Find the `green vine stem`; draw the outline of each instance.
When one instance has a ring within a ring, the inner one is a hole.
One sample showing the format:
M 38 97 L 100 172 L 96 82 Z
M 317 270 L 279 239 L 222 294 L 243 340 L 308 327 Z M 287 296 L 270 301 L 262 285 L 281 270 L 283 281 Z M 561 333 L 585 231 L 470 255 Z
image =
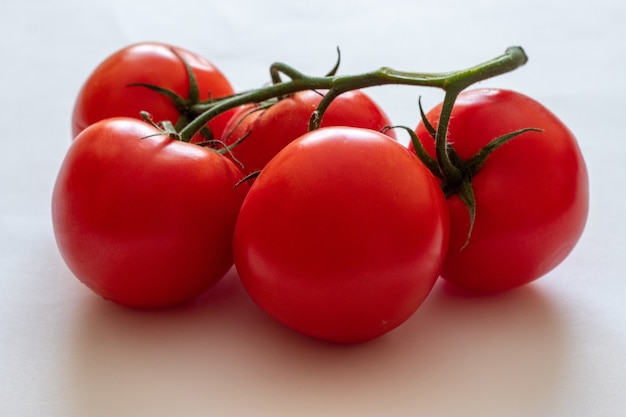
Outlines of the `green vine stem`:
M 506 49 L 505 53 L 493 59 L 463 70 L 441 73 L 404 72 L 385 67 L 374 71 L 357 75 L 335 76 L 339 62 L 335 66 L 326 76 L 320 77 L 309 76 L 283 63 L 275 63 L 270 68 L 272 85 L 205 102 L 197 103 L 197 97 L 178 105 L 184 112 L 185 122 L 190 121 L 178 132 L 178 138 L 188 143 L 196 133 L 203 130 L 211 119 L 226 111 L 249 103 L 265 103 L 305 90 L 327 90 L 316 110 L 312 112 L 309 122 L 309 131 L 318 128 L 328 107 L 337 96 L 348 91 L 389 84 L 440 88 L 444 90 L 445 94 L 436 130 L 427 119 L 420 104 L 420 114 L 429 133 L 435 140 L 435 159 L 427 154 L 414 132 L 407 128 L 417 155 L 431 171 L 439 178 L 446 197 L 456 194 L 467 208 L 469 216 L 469 230 L 464 247 L 468 244 L 475 220 L 476 204 L 472 183 L 472 179 L 492 152 L 507 142 L 533 128 L 522 129 L 494 139 L 468 160 L 462 160 L 447 142 L 447 134 L 454 105 L 458 95 L 470 85 L 514 70 L 525 64 L 528 59 L 523 49 L 517 45 Z M 288 77 L 289 81 L 283 81 L 281 75 Z M 190 80 L 194 74 L 188 69 Z M 195 86 L 191 79 L 190 89 Z
M 495 58 L 464 70 L 442 73 L 425 73 L 400 71 L 385 67 L 371 72 L 355 75 L 329 75 L 321 77 L 309 76 L 300 72 L 285 64 L 277 63 L 271 67 L 275 74 L 282 74 L 290 78 L 287 82 L 274 79 L 275 84 L 203 103 L 199 103 L 191 107 L 191 111 L 198 115 L 179 132 L 181 140 L 187 142 L 213 118 L 224 112 L 245 104 L 262 102 L 279 97 L 290 95 L 299 91 L 320 89 L 328 91 L 311 118 L 309 126 L 311 130 L 319 127 L 325 111 L 333 99 L 344 92 L 371 87 L 391 84 L 440 88 L 445 91 L 444 105 L 437 133 L 437 156 L 442 169 L 449 173 L 457 169 L 451 162 L 445 150 L 445 140 L 452 106 L 457 95 L 464 89 L 477 82 L 515 70 L 527 62 L 527 57 L 521 46 L 508 47 L 505 53 Z

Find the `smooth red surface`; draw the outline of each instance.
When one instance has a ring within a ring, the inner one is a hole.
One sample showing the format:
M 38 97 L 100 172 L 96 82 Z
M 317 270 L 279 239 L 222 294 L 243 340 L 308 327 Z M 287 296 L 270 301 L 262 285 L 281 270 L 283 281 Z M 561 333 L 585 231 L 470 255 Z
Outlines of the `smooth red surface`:
M 128 118 L 117 118 L 99 122 L 87 128 L 73 141 L 57 177 L 52 200 L 52 213 L 55 236 L 61 255 L 76 277 L 101 296 L 114 302 L 132 307 L 153 308 L 174 305 L 191 299 L 217 282 L 232 265 L 231 241 L 236 219 L 247 185 L 233 190 L 233 185 L 243 177 L 240 170 L 228 159 L 211 150 L 161 136 L 142 137 L 156 134 L 156 129 L 141 121 Z
M 262 169 L 270 159 L 289 143 L 307 132 L 310 118 L 323 97 L 321 92 L 308 90 L 296 93 L 281 100 L 267 109 L 260 109 L 257 104 L 243 106 L 232 118 L 224 130 L 223 141 L 229 145 L 246 136 L 245 140 L 232 150 L 232 154 L 243 164 L 246 174 Z M 381 108 L 368 96 L 360 90 L 354 90 L 340 95 L 332 101 L 322 119 L 321 127 L 338 126 L 348 126 L 379 130 L 391 124 L 390 120 Z M 393 131 L 389 131 L 387 135 L 395 137 Z
M 251 188 L 245 200 L 237 223 L 234 240 L 235 265 L 246 289 L 256 303 L 271 316 L 295 330 L 308 335 L 335 342 L 362 342 L 385 334 L 405 321 L 421 305 L 439 275 L 448 240 L 448 215 L 444 198 L 434 178 L 406 148 L 386 135 L 370 130 L 332 126 L 313 131 L 289 144 L 268 164 Z
M 462 159 L 468 159 L 489 142 L 497 137 L 522 128 L 540 128 L 543 132 L 526 132 L 496 150 L 472 180 L 476 201 L 476 219 L 469 242 L 464 248 L 469 228 L 468 210 L 456 195 L 447 199 L 451 217 L 451 239 L 442 277 L 464 288 L 484 292 L 507 290 L 527 283 L 544 275 L 564 260 L 579 240 L 586 222 L 589 202 L 588 179 L 586 167 L 575 137 L 557 117 L 537 101 L 513 91 L 494 89 L 478 89 L 462 92 L 455 103 L 448 132 L 448 141 Z M 421 122 L 417 129 L 417 135 L 430 153 L 434 156 L 434 143 Z M 436 128 L 441 108 L 439 104 L 426 115 L 428 119 Z
M 226 96 L 234 93 L 232 86 L 223 73 L 207 59 L 193 52 L 166 44 L 153 42 L 145 42 L 128 46 L 112 54 L 96 67 L 86 80 L 77 97 L 72 116 L 72 132 L 74 137 L 89 125 L 106 118 L 120 116 L 140 118 L 140 111 L 146 111 L 151 114 L 155 122 L 168 121 L 176 123 L 180 114 L 170 99 L 143 86 L 128 86 L 133 83 L 144 83 L 171 90 L 186 99 L 189 94 L 189 79 L 182 59 L 188 63 L 196 78 L 201 100 Z M 212 120 L 208 125 L 212 130 L 214 137 L 219 137 L 233 112 L 227 112 Z M 179 54 L 179 58 L 173 51 Z

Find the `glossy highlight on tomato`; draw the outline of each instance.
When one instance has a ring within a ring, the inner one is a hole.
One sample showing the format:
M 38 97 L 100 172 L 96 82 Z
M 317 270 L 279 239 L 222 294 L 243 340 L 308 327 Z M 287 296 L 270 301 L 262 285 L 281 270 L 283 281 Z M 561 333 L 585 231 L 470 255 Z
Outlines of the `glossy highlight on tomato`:
M 467 160 L 493 139 L 519 129 L 536 128 L 542 132 L 528 131 L 518 136 L 493 152 L 472 180 L 476 207 L 475 221 L 468 241 L 470 225 L 468 209 L 456 194 L 447 199 L 451 218 L 451 235 L 449 248 L 442 274 L 445 279 L 465 289 L 481 292 L 497 292 L 519 287 L 547 274 L 564 260 L 574 248 L 583 233 L 587 217 L 589 203 L 588 176 L 585 164 L 575 136 L 556 116 L 540 103 L 520 93 L 499 89 L 478 89 L 463 91 L 456 100 L 451 116 L 447 139 L 461 159 Z M 426 150 L 434 157 L 434 140 L 421 122 L 415 132 Z M 427 119 L 436 129 L 441 109 L 441 103 L 427 113 Z
M 126 306 L 141 308 L 161 308 L 183 303 L 202 293 L 218 281 L 232 266 L 232 236 L 240 206 L 247 191 L 247 184 L 235 185 L 242 177 L 241 171 L 228 159 L 212 150 L 160 135 L 156 128 L 139 120 L 128 118 L 113 118 L 94 123 L 79 134 L 70 147 L 57 176 L 52 198 L 52 220 L 58 248 L 67 265 L 77 278 L 96 293 L 108 300 Z
M 444 197 L 433 175 L 402 145 L 384 134 L 368 129 L 341 127 L 327 127 L 310 132 L 290 143 L 269 162 L 252 186 L 243 204 L 236 226 L 233 245 L 235 264 L 243 285 L 254 301 L 273 318 L 298 332 L 327 341 L 346 343 L 364 342 L 380 336 L 396 328 L 415 312 L 430 292 L 440 272 L 448 242 L 449 222 Z

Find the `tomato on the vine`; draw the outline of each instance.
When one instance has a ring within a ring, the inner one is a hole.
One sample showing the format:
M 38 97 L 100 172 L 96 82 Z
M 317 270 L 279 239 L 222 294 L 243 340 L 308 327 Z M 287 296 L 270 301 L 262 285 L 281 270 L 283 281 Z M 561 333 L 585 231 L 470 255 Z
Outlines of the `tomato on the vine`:
M 386 135 L 372 130 L 346 127 L 327 127 L 312 131 L 291 142 L 269 162 L 253 184 L 242 206 L 235 230 L 233 246 L 235 265 L 244 286 L 254 301 L 273 318 L 298 332 L 328 341 L 350 343 L 367 341 L 391 331 L 413 314 L 431 290 L 440 272 L 448 240 L 448 214 L 443 193 L 433 175 L 405 147 Z
M 140 120 L 128 118 L 113 118 L 96 122 L 79 134 L 70 147 L 58 174 L 52 197 L 52 216 L 55 236 L 62 257 L 77 278 L 102 297 L 122 305 L 144 308 L 164 307 L 184 302 L 198 295 L 219 280 L 232 266 L 232 235 L 240 206 L 247 191 L 247 184 L 234 188 L 243 175 L 231 161 L 215 151 L 160 135 L 156 128 Z
M 498 89 L 477 89 L 462 92 L 458 97 L 452 110 L 447 139 L 450 145 L 462 160 L 467 161 L 489 142 L 494 139 L 520 129 L 536 128 L 542 131 L 526 131 L 495 150 L 471 179 L 475 200 L 475 219 L 470 234 L 470 215 L 465 203 L 455 193 L 447 200 L 451 218 L 451 235 L 449 248 L 442 274 L 445 279 L 465 289 L 482 292 L 493 292 L 507 290 L 526 284 L 546 274 L 563 261 L 576 245 L 584 229 L 588 211 L 588 177 L 586 167 L 575 137 L 572 133 L 556 116 L 540 103 L 520 93 Z M 416 130 L 417 136 L 427 152 L 435 156 L 434 141 L 425 124 L 421 121 Z M 442 105 L 440 104 L 427 113 L 426 118 L 433 127 L 437 127 Z
M 322 99 L 324 91 L 304 90 L 283 98 L 267 107 L 262 107 L 266 104 L 255 103 L 243 106 L 233 115 L 223 132 L 222 142 L 232 144 L 244 138 L 232 151 L 233 156 L 243 164 L 245 174 L 262 169 L 270 159 L 289 143 L 307 132 L 310 118 Z M 362 91 L 354 90 L 343 93 L 333 100 L 322 118 L 321 127 L 342 126 L 365 128 L 379 130 L 391 124 L 387 116 L 377 103 Z M 388 131 L 388 135 L 395 138 L 393 131 Z
M 153 42 L 145 42 L 128 46 L 112 54 L 97 66 L 82 86 L 75 103 L 72 119 L 72 132 L 74 137 L 88 126 L 102 119 L 122 116 L 140 118 L 140 112 L 145 111 L 151 114 L 155 122 L 168 121 L 176 123 L 181 116 L 181 110 L 176 107 L 172 99 L 158 92 L 139 84 L 145 84 L 171 91 L 184 99 L 190 99 L 190 80 L 185 65 L 186 61 L 195 76 L 199 101 L 231 95 L 234 91 L 230 83 L 223 73 L 207 59 L 193 52 L 166 44 Z M 226 124 L 235 111 L 229 111 L 219 116 L 208 123 L 214 137 L 219 138 Z

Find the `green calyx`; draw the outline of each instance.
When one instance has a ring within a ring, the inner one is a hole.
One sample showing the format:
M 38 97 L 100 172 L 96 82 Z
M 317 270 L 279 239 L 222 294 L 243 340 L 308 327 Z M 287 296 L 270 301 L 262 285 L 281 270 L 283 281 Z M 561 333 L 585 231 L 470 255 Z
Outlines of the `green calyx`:
M 429 155 L 415 132 L 405 127 L 411 138 L 411 142 L 417 156 L 435 176 L 441 180 L 441 187 L 447 199 L 456 194 L 468 210 L 469 218 L 469 228 L 467 238 L 463 247 L 467 246 L 472 233 L 476 214 L 476 201 L 472 183 L 472 179 L 480 170 L 491 155 L 503 145 L 523 134 L 532 131 L 540 132 L 542 130 L 535 128 L 523 128 L 498 137 L 492 140 L 479 150 L 470 158 L 463 160 L 447 140 L 447 132 L 453 106 L 456 95 L 449 101 L 447 108 L 445 98 L 439 120 L 439 128 L 435 129 L 426 116 L 420 101 L 419 106 L 422 123 L 431 137 L 435 141 L 436 157 Z M 447 93 L 446 98 L 450 97 Z
M 160 86 L 144 83 L 134 83 L 128 84 L 128 87 L 140 87 L 147 88 L 169 99 L 180 115 L 175 124 L 170 121 L 159 121 L 158 128 L 166 134 L 173 138 L 184 140 L 179 133 L 198 115 L 193 110 L 195 106 L 201 104 L 199 88 L 196 77 L 189 63 L 172 47 L 171 52 L 181 61 L 185 68 L 188 81 L 188 97 L 183 97 L 175 92 L 166 88 Z M 205 140 L 198 145 L 205 146 L 214 147 L 214 138 L 210 129 L 206 125 L 199 128 L 197 132 L 200 132 Z M 142 112 L 141 117 L 151 124 L 155 125 L 150 116 L 147 112 Z M 193 134 L 185 141 L 190 141 Z

